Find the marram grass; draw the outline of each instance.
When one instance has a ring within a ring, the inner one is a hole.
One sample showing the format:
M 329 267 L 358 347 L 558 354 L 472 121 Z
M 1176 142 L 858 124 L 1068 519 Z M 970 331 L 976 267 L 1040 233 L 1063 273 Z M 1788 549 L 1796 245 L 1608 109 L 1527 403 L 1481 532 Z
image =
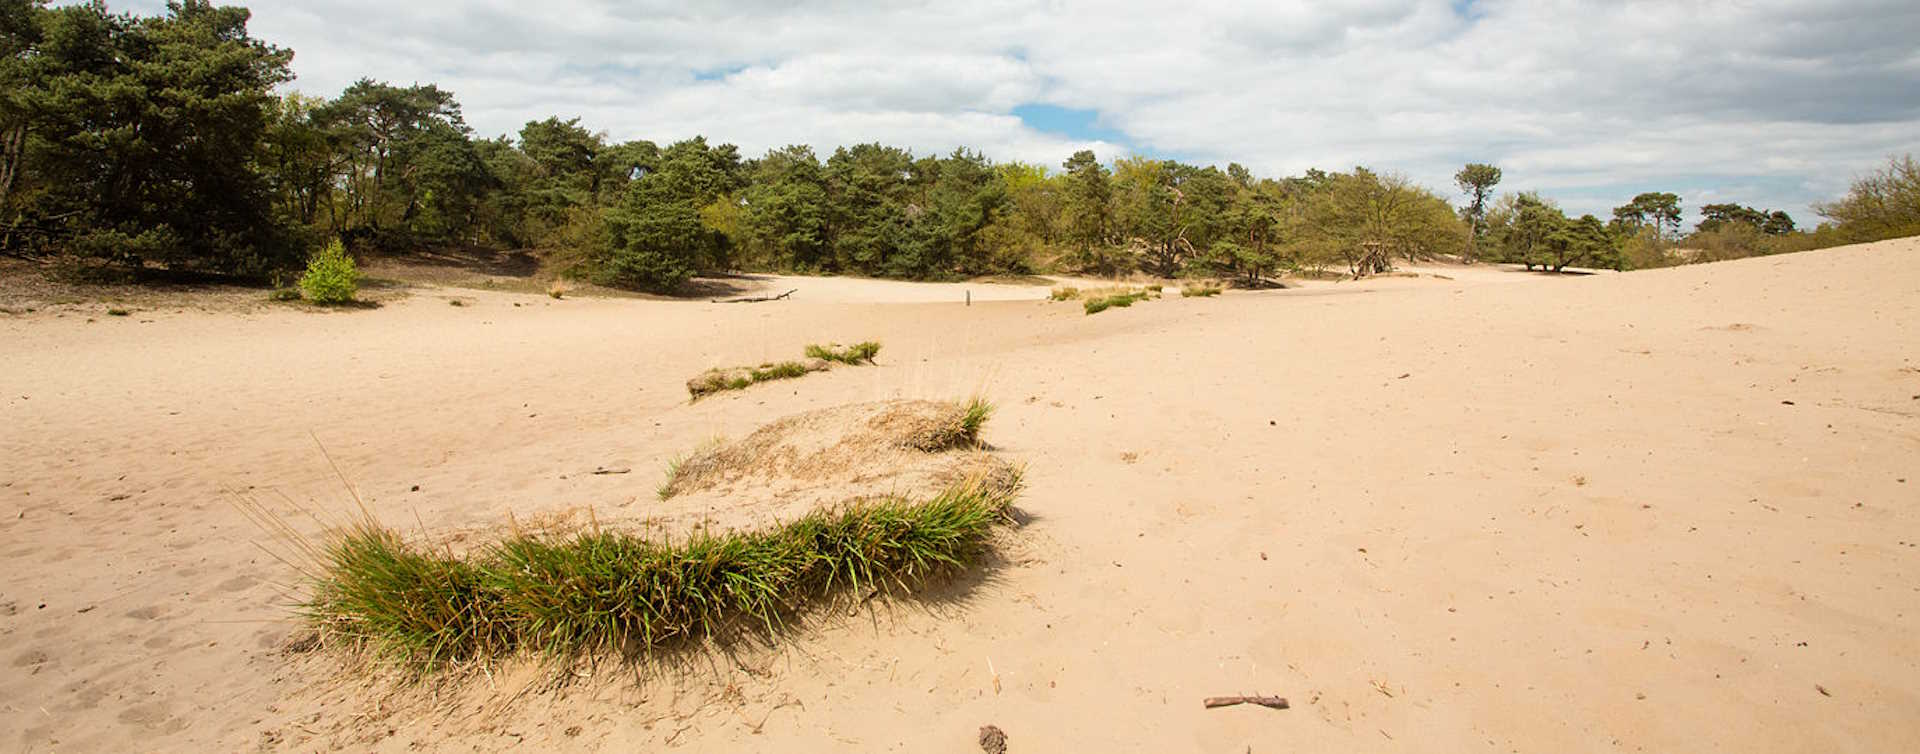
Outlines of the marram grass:
M 881 347 L 880 343 L 868 341 L 841 348 L 836 344 L 825 346 L 815 344 L 807 346 L 804 351 L 807 358 L 817 360 L 811 363 L 792 361 L 762 364 L 756 367 L 744 367 L 728 369 L 718 368 L 711 369 L 686 382 L 689 395 L 694 401 L 719 392 L 744 389 L 758 383 L 800 377 L 814 371 L 821 371 L 828 366 L 827 361 L 849 365 L 872 364 Z
M 805 353 L 806 357 L 852 365 L 872 362 L 882 346 L 878 342 L 866 341 L 842 348 L 835 344 L 824 346 L 815 344 L 806 346 Z
M 1094 298 L 1088 298 L 1082 303 L 1086 314 L 1091 315 L 1115 307 L 1128 307 L 1137 301 L 1153 299 L 1157 294 L 1151 291 L 1142 289 L 1134 291 L 1125 292 Z
M 363 645 L 411 667 L 428 670 L 464 660 L 492 658 L 523 649 L 564 656 L 603 651 L 638 653 L 714 633 L 732 620 L 773 631 L 791 614 L 841 591 L 909 588 L 925 578 L 970 565 L 983 550 L 993 525 L 1006 519 L 1018 483 L 992 489 L 972 481 L 925 500 L 884 499 L 811 514 L 777 528 L 757 532 L 693 535 L 677 544 L 597 529 L 563 537 L 520 532 L 464 558 L 408 543 L 392 531 L 367 522 L 350 528 L 322 547 L 322 564 L 308 612 L 323 633 Z

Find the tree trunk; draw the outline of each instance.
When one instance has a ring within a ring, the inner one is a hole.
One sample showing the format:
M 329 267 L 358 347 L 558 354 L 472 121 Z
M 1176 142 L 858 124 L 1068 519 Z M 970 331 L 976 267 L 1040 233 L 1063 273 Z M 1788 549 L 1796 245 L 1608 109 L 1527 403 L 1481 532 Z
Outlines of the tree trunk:
M 26 133 L 25 123 L 11 125 L 4 131 L 0 131 L 0 208 L 6 207 L 11 187 L 18 172 Z

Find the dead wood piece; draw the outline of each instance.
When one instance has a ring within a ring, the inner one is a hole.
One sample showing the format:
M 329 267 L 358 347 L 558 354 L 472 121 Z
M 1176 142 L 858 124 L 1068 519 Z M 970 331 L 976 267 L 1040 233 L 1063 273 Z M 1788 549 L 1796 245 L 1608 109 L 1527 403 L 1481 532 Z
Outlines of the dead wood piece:
M 713 303 L 750 303 L 772 301 L 785 299 L 795 292 L 797 292 L 797 289 L 792 289 L 775 296 L 745 297 L 721 300 L 713 300 Z
M 1220 697 L 1209 697 L 1203 702 L 1206 708 L 1214 708 L 1232 706 L 1243 704 L 1253 704 L 1274 709 L 1288 709 L 1290 705 L 1286 698 L 1275 696 L 1222 696 Z

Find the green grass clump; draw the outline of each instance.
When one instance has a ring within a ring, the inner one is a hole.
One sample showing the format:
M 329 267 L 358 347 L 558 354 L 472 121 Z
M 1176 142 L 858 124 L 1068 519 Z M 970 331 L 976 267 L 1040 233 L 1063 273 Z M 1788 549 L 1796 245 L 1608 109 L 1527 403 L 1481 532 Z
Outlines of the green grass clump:
M 317 304 L 342 304 L 352 302 L 356 294 L 360 275 L 351 256 L 347 253 L 341 242 L 336 238 L 310 259 L 305 272 L 299 280 L 298 285 L 308 299 Z
M 828 346 L 808 345 L 805 349 L 805 356 L 815 360 L 812 364 L 796 361 L 762 364 L 756 367 L 720 368 L 711 369 L 687 382 L 687 386 L 691 399 L 695 401 L 717 392 L 742 389 L 761 382 L 800 377 L 810 372 L 824 370 L 830 361 L 849 365 L 872 364 L 881 347 L 880 343 L 868 341 L 841 348 L 836 343 Z
M 273 290 L 270 294 L 270 300 L 277 301 L 297 301 L 301 299 L 301 293 L 298 288 L 290 287 L 284 287 Z
M 1080 296 L 1080 292 L 1076 287 L 1067 286 L 1052 289 L 1049 295 L 1049 300 L 1054 301 L 1063 301 L 1076 299 Z
M 775 363 L 767 363 L 754 367 L 730 369 L 712 369 L 689 381 L 687 385 L 691 398 L 696 400 L 716 392 L 742 389 L 761 382 L 800 377 L 813 370 L 803 363 L 794 361 Z
M 962 408 L 962 412 L 959 424 L 961 438 L 969 445 L 978 444 L 978 434 L 994 411 L 994 407 L 989 401 L 977 396 L 970 399 Z
M 979 436 L 981 430 L 994 411 L 994 406 L 987 400 L 977 396 L 969 399 L 965 404 L 953 403 L 951 407 L 930 421 L 908 428 L 902 442 L 905 446 L 926 452 L 939 452 L 956 448 L 977 447 L 980 443 Z
M 1137 292 L 1115 294 L 1099 298 L 1089 299 L 1083 303 L 1086 314 L 1091 315 L 1115 307 L 1128 307 L 1138 301 L 1151 299 L 1154 295 L 1150 292 L 1142 290 Z
M 1181 287 L 1181 293 L 1182 297 L 1210 297 L 1219 295 L 1222 291 L 1221 287 L 1216 285 L 1196 284 L 1189 284 Z
M 1164 291 L 1164 286 L 1160 284 L 1145 285 L 1145 290 L 1155 293 L 1160 293 Z
M 835 344 L 826 346 L 808 345 L 805 350 L 806 357 L 852 365 L 858 365 L 864 363 L 872 363 L 881 346 L 878 342 L 866 341 L 842 348 Z
M 749 370 L 750 381 L 755 383 L 781 379 L 788 379 L 803 376 L 809 372 L 808 366 L 800 362 L 788 361 L 775 364 L 771 363 L 761 365 Z
M 122 308 L 111 308 L 106 311 L 109 316 L 121 317 L 125 317 L 131 314 L 130 310 Z
M 484 587 L 482 570 L 476 565 L 409 547 L 395 532 L 363 522 L 349 529 L 324 550 L 323 574 L 307 611 L 323 631 L 369 645 L 384 655 L 428 667 L 461 660 L 501 648 L 505 639 L 500 633 L 501 614 L 496 596 Z
M 778 528 L 748 533 L 697 534 L 678 544 L 597 529 L 561 538 L 519 533 L 462 560 L 405 544 L 394 532 L 369 523 L 354 527 L 328 545 L 309 613 L 323 633 L 370 645 L 414 668 L 428 670 L 465 659 L 495 657 L 523 648 L 560 656 L 610 650 L 634 653 L 717 633 L 736 619 L 773 632 L 787 615 L 842 589 L 910 588 L 920 580 L 974 563 L 995 523 L 1006 520 L 1018 481 L 995 492 L 978 483 L 961 484 L 927 500 L 886 499 L 815 512 Z

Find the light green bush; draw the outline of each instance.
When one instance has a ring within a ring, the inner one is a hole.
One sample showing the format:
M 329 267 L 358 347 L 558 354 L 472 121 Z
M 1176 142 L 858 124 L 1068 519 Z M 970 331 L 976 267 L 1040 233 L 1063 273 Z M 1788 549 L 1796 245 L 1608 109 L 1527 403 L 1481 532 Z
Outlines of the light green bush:
M 335 239 L 310 258 L 305 272 L 299 280 L 299 287 L 310 301 L 320 304 L 338 304 L 352 302 L 356 294 L 360 275 L 353 260 L 339 240 Z

